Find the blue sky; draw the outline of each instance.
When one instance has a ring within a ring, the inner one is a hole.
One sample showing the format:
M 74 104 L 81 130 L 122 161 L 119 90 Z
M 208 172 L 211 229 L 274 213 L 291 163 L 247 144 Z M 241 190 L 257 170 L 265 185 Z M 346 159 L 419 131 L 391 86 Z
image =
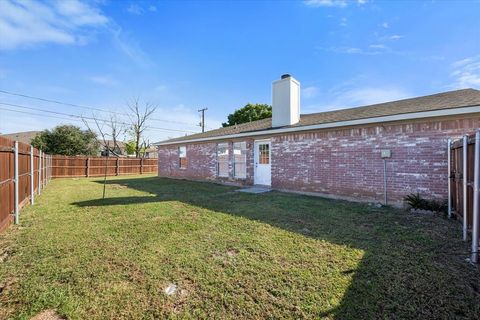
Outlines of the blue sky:
M 284 73 L 290 73 L 302 83 L 302 114 L 362 105 L 469 87 L 480 88 L 480 1 L 377 1 L 369 0 L 347 1 L 324 0 L 300 1 L 203 1 L 199 2 L 167 1 L 34 1 L 0 0 L 0 90 L 121 112 L 126 109 L 126 102 L 135 97 L 159 106 L 147 134 L 152 142 L 186 133 L 159 129 L 198 131 L 198 107 L 207 107 L 207 128 L 217 128 L 229 113 L 249 102 L 271 103 L 271 82 Z M 2 133 L 50 128 L 60 123 L 73 123 L 83 126 L 79 122 L 0 110 L 0 129 Z M 22 98 L 0 93 L 0 102 L 92 117 L 92 110 Z M 48 114 L 12 106 L 0 105 L 4 109 Z M 95 117 L 108 118 L 108 113 L 95 112 Z

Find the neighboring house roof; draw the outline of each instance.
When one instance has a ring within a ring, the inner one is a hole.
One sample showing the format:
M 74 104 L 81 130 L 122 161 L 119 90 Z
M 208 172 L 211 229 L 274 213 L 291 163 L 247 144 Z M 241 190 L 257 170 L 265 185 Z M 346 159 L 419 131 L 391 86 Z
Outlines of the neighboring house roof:
M 121 141 L 117 141 L 117 144 L 120 149 L 125 150 L 125 142 Z M 106 140 L 107 144 L 112 148 L 114 147 L 114 143 L 113 140 Z M 103 149 L 104 147 L 104 143 L 103 140 L 99 139 L 96 140 L 100 143 L 100 149 L 104 150 Z
M 296 127 L 300 131 L 302 127 L 339 122 L 348 122 L 352 123 L 357 120 L 425 112 L 460 108 L 480 106 L 480 91 L 473 89 L 463 89 L 419 97 L 371 105 L 353 108 L 309 114 L 301 115 L 299 123 L 281 128 L 290 128 L 294 132 Z M 187 142 L 193 140 L 198 140 L 232 135 L 258 131 L 273 130 L 278 128 L 271 128 L 271 118 L 264 119 L 243 124 L 213 130 L 202 133 L 176 138 L 161 142 L 155 144 L 170 144 L 176 142 Z
M 30 144 L 32 139 L 34 139 L 37 135 L 41 133 L 41 131 L 27 131 L 25 132 L 20 132 L 7 134 L 3 134 L 0 136 L 7 138 L 11 140 L 18 141 L 26 144 Z

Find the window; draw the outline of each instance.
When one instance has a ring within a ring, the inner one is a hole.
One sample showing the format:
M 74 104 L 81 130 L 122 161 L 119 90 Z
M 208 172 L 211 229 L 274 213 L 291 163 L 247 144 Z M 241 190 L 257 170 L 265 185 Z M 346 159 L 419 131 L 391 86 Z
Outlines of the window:
M 182 168 L 186 168 L 187 166 L 187 159 L 186 150 L 186 146 L 180 146 L 178 150 L 179 152 L 179 167 Z
M 259 147 L 259 164 L 269 164 L 270 160 L 269 151 L 270 144 L 268 143 L 264 143 L 266 144 L 260 144 Z
M 221 143 L 217 145 L 217 152 L 218 172 L 218 176 L 221 177 L 228 177 L 229 175 L 229 159 L 228 155 L 229 155 L 228 147 L 228 143 Z
M 246 142 L 236 142 L 233 144 L 234 164 L 234 176 L 235 178 L 244 179 L 246 178 Z

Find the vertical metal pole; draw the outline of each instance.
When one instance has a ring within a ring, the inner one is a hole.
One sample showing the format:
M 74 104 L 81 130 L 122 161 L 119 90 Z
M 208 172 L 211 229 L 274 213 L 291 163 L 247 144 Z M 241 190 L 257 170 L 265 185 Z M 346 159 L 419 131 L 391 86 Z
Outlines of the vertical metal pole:
M 383 159 L 384 165 L 384 205 L 387 205 L 387 170 L 386 159 Z
M 480 170 L 480 130 L 477 129 L 475 136 L 475 151 L 474 174 L 474 204 L 473 213 L 472 236 L 472 251 L 471 260 L 474 264 L 478 262 L 478 243 L 479 213 L 479 204 L 480 196 L 479 192 L 480 176 L 479 178 Z
M 33 146 L 30 146 L 30 197 L 30 202 L 33 206 L 34 202 L 34 165 Z
M 14 144 L 14 206 L 15 224 L 19 224 L 19 168 L 18 159 L 19 161 L 18 148 L 18 141 L 15 141 Z
M 39 196 L 41 194 L 41 190 L 42 186 L 41 181 L 42 163 L 42 159 L 41 154 L 42 156 L 42 151 L 39 151 L 38 160 L 39 164 L 38 179 L 38 192 Z
M 45 185 L 46 171 L 46 169 L 45 171 L 46 165 L 46 160 L 45 153 L 42 152 L 42 186 L 44 189 Z
M 468 170 L 468 162 L 467 164 L 468 158 L 468 135 L 464 135 L 463 140 L 463 240 L 467 242 L 467 213 L 468 207 L 467 198 Z
M 447 152 L 448 172 L 448 218 L 451 218 L 452 214 L 452 204 L 451 185 L 451 139 L 448 139 L 447 142 Z

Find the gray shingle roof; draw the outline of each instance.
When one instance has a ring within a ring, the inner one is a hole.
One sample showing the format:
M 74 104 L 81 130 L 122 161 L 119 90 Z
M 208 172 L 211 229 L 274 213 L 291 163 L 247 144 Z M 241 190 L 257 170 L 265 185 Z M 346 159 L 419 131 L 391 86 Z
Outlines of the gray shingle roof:
M 337 122 L 403 114 L 456 108 L 472 106 L 480 106 L 480 90 L 470 89 L 463 89 L 430 95 L 371 105 L 353 108 L 309 114 L 305 114 L 301 115 L 299 123 L 294 125 L 284 127 L 296 127 Z M 210 138 L 220 136 L 250 132 L 272 129 L 271 118 L 265 119 L 228 127 L 212 130 L 202 133 L 194 134 L 168 140 L 163 142 L 186 141 L 195 139 Z

